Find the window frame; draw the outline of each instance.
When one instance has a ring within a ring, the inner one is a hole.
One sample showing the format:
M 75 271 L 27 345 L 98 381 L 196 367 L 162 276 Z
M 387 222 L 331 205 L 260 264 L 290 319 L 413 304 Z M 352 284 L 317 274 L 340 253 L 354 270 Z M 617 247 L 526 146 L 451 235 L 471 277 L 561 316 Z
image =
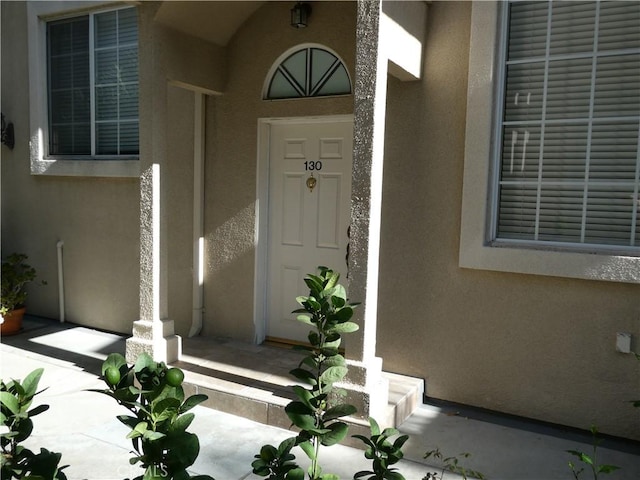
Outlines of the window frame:
M 272 65 L 263 83 L 262 96 L 262 100 L 272 102 L 310 99 L 342 97 L 353 95 L 353 80 L 345 62 L 338 53 L 324 45 L 315 43 L 303 43 L 290 48 L 281 54 Z M 349 92 L 345 93 L 324 94 L 320 95 L 310 94 L 302 94 L 298 96 L 284 97 L 269 97 L 269 93 L 274 77 L 284 62 L 294 55 L 299 53 L 304 50 L 310 51 L 314 49 L 325 52 L 336 58 L 337 64 L 329 78 L 338 68 L 343 68 L 346 74 L 349 86 Z
M 538 275 L 632 283 L 640 283 L 640 258 L 625 252 L 590 246 L 582 248 L 561 248 L 557 245 L 525 244 L 518 242 L 496 241 L 493 237 L 496 208 L 495 198 L 498 178 L 495 150 L 500 135 L 497 124 L 502 119 L 496 107 L 500 101 L 503 87 L 499 84 L 502 77 L 501 54 L 506 42 L 505 37 L 502 33 L 504 27 L 502 2 L 482 2 L 474 1 L 472 7 L 468 81 L 467 112 L 459 261 L 459 266 L 465 268 Z
M 498 236 L 499 227 L 501 170 L 503 160 L 500 147 L 504 144 L 503 131 L 509 122 L 505 122 L 503 110 L 505 104 L 508 39 L 504 32 L 509 32 L 509 17 L 507 13 L 510 2 L 506 1 L 502 5 L 499 16 L 499 42 L 496 63 L 496 77 L 499 81 L 496 86 L 494 141 L 494 150 L 492 154 L 492 159 L 495 163 L 493 167 L 496 174 L 492 176 L 491 220 L 489 234 L 493 244 L 499 246 L 520 245 L 533 248 L 550 247 L 570 251 L 580 251 L 595 253 L 607 252 L 633 256 L 640 256 L 640 247 L 630 245 L 582 242 L 584 243 L 555 240 L 545 240 L 502 238 Z M 594 130 L 597 125 L 607 125 L 599 122 L 599 118 L 590 113 L 582 122 L 556 120 L 547 117 L 541 120 L 542 125 L 546 124 L 548 128 L 558 125 L 594 125 Z M 610 58 L 614 55 L 619 55 L 619 52 L 615 53 L 599 50 L 595 58 Z M 581 58 L 592 59 L 584 54 L 575 55 L 565 54 L 566 59 Z M 597 187 L 599 182 L 592 180 L 586 180 L 591 187 Z M 544 59 L 552 63 L 557 60 L 552 57 Z M 584 149 L 588 150 L 595 144 L 587 145 Z M 570 181 L 565 180 L 564 185 L 571 185 Z M 583 207 L 587 199 L 583 197 Z M 593 104 L 594 98 L 589 101 Z M 636 185 L 636 198 L 638 189 Z M 632 238 L 635 233 L 631 232 Z
M 115 5 L 111 2 L 97 1 L 73 1 L 69 2 L 28 2 L 27 7 L 29 66 L 30 120 L 30 170 L 32 175 L 105 177 L 140 177 L 140 155 L 112 156 L 95 156 L 49 155 L 49 130 L 47 52 L 47 22 L 86 15 L 106 12 L 124 8 L 137 8 L 126 4 Z

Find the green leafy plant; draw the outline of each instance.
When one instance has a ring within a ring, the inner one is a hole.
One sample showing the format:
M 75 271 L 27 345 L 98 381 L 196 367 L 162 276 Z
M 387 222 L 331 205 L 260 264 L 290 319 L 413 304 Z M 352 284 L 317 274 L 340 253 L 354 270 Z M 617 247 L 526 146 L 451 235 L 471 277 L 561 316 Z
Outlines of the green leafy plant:
M 359 471 L 354 475 L 354 479 L 364 478 L 367 480 L 405 480 L 404 476 L 391 466 L 403 458 L 402 447 L 409 437 L 406 435 L 399 435 L 398 429 L 390 428 L 386 428 L 381 432 L 380 428 L 375 419 L 369 418 L 371 433 L 370 437 L 359 435 L 352 436 L 361 440 L 366 445 L 365 458 L 372 460 L 372 471 Z M 393 443 L 389 439 L 394 436 L 398 436 Z
M 162 362 L 156 362 L 147 354 L 141 354 L 134 365 L 129 366 L 123 356 L 112 352 L 102 364 L 102 377 L 109 387 L 105 390 L 92 390 L 108 395 L 130 411 L 131 415 L 118 415 L 118 419 L 132 430 L 127 436 L 132 442 L 135 456 L 129 460 L 132 465 L 140 463 L 145 472 L 133 480 L 150 480 L 154 479 L 175 480 L 213 480 L 212 477 L 204 475 L 191 477 L 186 469 L 196 461 L 200 448 L 198 437 L 194 434 L 186 431 L 196 416 L 191 412 L 187 412 L 208 398 L 206 395 L 195 395 L 185 398 L 182 382 L 185 374 L 178 368 L 169 368 Z
M 318 275 L 308 275 L 304 280 L 310 290 L 308 296 L 297 297 L 297 302 L 303 307 L 293 312 L 299 314 L 297 319 L 312 328 L 308 335 L 309 345 L 296 347 L 307 353 L 299 365 L 289 373 L 306 386 L 297 385 L 292 388 L 298 399 L 291 402 L 285 407 L 286 414 L 299 432 L 293 443 L 287 442 L 277 448 L 270 445 L 264 446 L 254 462 L 254 473 L 272 479 L 299 479 L 301 471 L 291 457 L 290 450 L 295 445 L 299 446 L 312 461 L 307 473 L 310 480 L 333 480 L 339 478 L 333 474 L 323 473 L 319 460 L 320 447 L 339 444 L 348 434 L 348 425 L 341 419 L 356 412 L 355 406 L 340 401 L 345 392 L 334 386 L 347 375 L 346 361 L 340 352 L 342 334 L 358 331 L 358 325 L 350 320 L 357 304 L 348 302 L 345 288 L 338 283 L 339 274 L 326 267 L 319 267 Z
M 49 406 L 44 404 L 31 408 L 35 396 L 39 394 L 38 385 L 44 370 L 39 368 L 27 375 L 23 381 L 13 380 L 6 382 L 0 380 L 0 421 L 3 426 L 3 430 L 0 434 L 0 443 L 2 451 L 0 455 L 0 478 L 5 479 L 54 480 L 66 480 L 66 475 L 61 471 L 67 466 L 59 467 L 62 454 L 52 452 L 44 448 L 40 448 L 40 453 L 35 453 L 21 445 L 31 434 L 33 430 L 33 417 L 47 410 Z
M 460 464 L 460 457 L 467 458 L 472 454 L 465 452 L 455 456 L 446 456 L 437 448 L 436 448 L 425 453 L 424 459 L 432 458 L 438 460 L 443 465 L 440 473 L 436 472 L 429 472 L 424 476 L 422 480 L 443 480 L 446 471 L 460 475 L 464 480 L 468 480 L 468 478 L 474 478 L 482 480 L 486 480 L 486 476 L 478 471 L 466 468 Z
M 587 467 L 591 472 L 594 480 L 597 480 L 600 474 L 608 474 L 620 468 L 620 467 L 612 465 L 598 465 L 597 460 L 597 450 L 602 441 L 598 437 L 598 429 L 593 425 L 590 430 L 593 438 L 591 455 L 575 450 L 567 450 L 567 452 L 579 459 L 579 460 L 584 466 L 580 467 L 572 462 L 569 462 L 569 466 L 575 480 L 578 480 Z
M 277 448 L 271 445 L 264 445 L 259 454 L 255 455 L 256 460 L 252 462 L 253 473 L 267 478 L 267 480 L 303 480 L 305 475 L 304 471 L 295 463 L 295 456 L 290 452 L 295 445 L 296 437 L 292 437 L 282 441 Z
M 9 312 L 17 308 L 23 307 L 27 297 L 26 285 L 36 280 L 36 269 L 26 263 L 27 255 L 19 253 L 13 253 L 6 258 L 2 263 L 1 267 L 0 296 L 0 315 L 5 315 Z M 46 282 L 41 283 L 46 285 Z

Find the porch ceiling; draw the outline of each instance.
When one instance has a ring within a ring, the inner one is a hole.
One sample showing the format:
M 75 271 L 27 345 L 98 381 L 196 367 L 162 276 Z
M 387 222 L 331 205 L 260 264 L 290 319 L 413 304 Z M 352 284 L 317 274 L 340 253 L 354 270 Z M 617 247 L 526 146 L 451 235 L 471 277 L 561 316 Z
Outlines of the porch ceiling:
M 221 46 L 225 46 L 236 31 L 248 17 L 260 7 L 266 1 L 164 1 L 156 13 L 155 20 L 159 23 L 186 34 L 194 36 Z

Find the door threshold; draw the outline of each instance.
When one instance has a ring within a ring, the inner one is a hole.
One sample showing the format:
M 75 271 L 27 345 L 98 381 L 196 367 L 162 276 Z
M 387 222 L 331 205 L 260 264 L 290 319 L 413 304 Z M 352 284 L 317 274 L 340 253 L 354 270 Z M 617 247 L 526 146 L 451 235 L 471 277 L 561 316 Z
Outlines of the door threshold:
M 302 346 L 307 347 L 311 345 L 307 342 L 297 341 L 295 340 L 278 337 L 267 336 L 263 342 L 263 345 L 270 346 L 278 348 L 291 349 L 295 348 L 297 346 Z M 338 350 L 341 355 L 344 355 L 345 350 L 342 346 Z
M 263 342 L 263 345 L 271 346 L 281 348 L 285 348 L 289 349 L 298 346 L 306 346 L 310 345 L 306 342 L 298 341 L 290 339 L 283 338 L 277 337 L 267 336 Z

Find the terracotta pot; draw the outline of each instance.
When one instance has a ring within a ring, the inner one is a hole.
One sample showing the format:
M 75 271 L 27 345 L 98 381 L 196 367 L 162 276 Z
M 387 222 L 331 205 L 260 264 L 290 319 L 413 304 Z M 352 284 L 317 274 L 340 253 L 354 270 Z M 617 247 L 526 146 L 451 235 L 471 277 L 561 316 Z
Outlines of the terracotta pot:
M 3 336 L 13 335 L 18 333 L 21 330 L 23 317 L 26 311 L 26 307 L 22 307 L 11 311 L 4 315 L 2 323 L 0 325 L 0 334 Z

